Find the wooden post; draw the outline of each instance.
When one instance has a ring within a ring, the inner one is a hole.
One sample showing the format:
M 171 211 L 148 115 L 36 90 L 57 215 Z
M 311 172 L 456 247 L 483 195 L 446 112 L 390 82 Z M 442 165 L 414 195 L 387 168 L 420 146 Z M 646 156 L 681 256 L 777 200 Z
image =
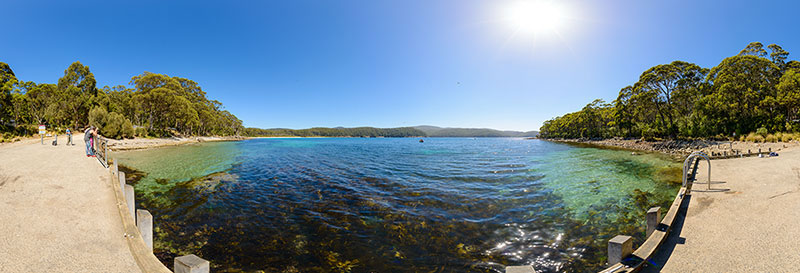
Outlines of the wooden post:
M 207 261 L 195 255 L 192 254 L 174 258 L 174 273 L 210 273 L 210 263 Z
M 660 212 L 660 207 L 652 207 L 647 211 L 646 220 L 647 224 L 646 229 L 646 236 L 645 240 L 650 237 L 650 236 L 655 230 L 661 219 Z
M 621 262 L 623 258 L 629 255 L 633 252 L 632 247 L 632 237 L 624 235 L 618 235 L 608 241 L 608 262 L 609 266 L 616 264 Z
M 153 222 L 152 215 L 147 210 L 137 209 L 136 212 L 136 220 L 137 226 L 140 232 L 145 243 L 148 247 L 151 252 L 153 251 Z
M 127 185 L 124 186 L 125 192 L 124 197 L 125 197 L 131 216 L 134 217 L 134 221 L 136 216 L 135 213 L 135 207 L 134 190 L 133 186 L 125 184 Z

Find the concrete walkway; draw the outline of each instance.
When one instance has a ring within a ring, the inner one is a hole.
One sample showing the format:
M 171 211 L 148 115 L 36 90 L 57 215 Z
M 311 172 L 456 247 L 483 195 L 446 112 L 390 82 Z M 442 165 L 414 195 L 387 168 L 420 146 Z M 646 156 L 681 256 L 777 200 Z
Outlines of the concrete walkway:
M 140 272 L 131 254 L 124 238 L 120 215 L 117 208 L 113 189 L 110 184 L 108 171 L 94 158 L 85 157 L 83 144 L 80 137 L 75 146 L 65 146 L 66 138 L 61 136 L 58 146 L 51 146 L 52 136 L 43 146 L 37 141 L 0 145 L 0 272 Z
M 712 190 L 707 190 L 707 169 L 705 161 L 701 163 L 684 218 L 673 226 L 674 233 L 653 260 L 658 264 L 666 263 L 662 268 L 650 266 L 645 272 L 661 271 L 666 272 L 800 272 L 800 186 L 800 148 L 780 151 L 780 156 L 771 158 L 752 158 L 717 160 L 711 162 L 712 172 Z

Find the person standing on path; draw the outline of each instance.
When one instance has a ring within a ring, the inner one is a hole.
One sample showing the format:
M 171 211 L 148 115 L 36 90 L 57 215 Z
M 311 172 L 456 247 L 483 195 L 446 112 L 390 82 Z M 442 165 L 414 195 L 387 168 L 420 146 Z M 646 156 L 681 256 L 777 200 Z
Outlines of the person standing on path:
M 86 146 L 86 156 L 89 157 L 94 157 L 94 151 L 92 146 L 93 142 L 93 138 L 96 133 L 95 132 L 95 128 L 94 126 L 90 126 L 85 130 L 84 139 Z
M 72 132 L 69 127 L 66 130 L 66 134 L 68 138 L 68 142 L 66 144 L 67 146 L 71 145 L 75 145 L 74 144 L 72 140 Z

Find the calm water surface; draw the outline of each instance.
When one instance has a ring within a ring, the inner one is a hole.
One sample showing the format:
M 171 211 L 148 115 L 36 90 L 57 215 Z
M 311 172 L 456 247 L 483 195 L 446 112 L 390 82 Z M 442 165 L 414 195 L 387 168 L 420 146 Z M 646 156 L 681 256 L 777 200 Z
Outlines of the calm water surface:
M 577 147 L 536 140 L 505 138 L 427 138 L 423 144 L 412 138 L 376 139 L 352 138 L 295 139 L 287 138 L 204 144 L 117 153 L 120 163 L 127 167 L 131 183 L 135 183 L 138 203 L 155 216 L 157 255 L 170 267 L 173 256 L 193 253 L 211 261 L 214 271 L 317 272 L 503 272 L 504 265 L 532 264 L 541 272 L 589 272 L 597 270 L 605 262 L 605 241 L 617 234 L 633 234 L 640 243 L 644 233 L 644 211 L 652 205 L 667 206 L 678 188 L 680 165 L 668 158 L 656 155 L 633 156 L 627 151 Z

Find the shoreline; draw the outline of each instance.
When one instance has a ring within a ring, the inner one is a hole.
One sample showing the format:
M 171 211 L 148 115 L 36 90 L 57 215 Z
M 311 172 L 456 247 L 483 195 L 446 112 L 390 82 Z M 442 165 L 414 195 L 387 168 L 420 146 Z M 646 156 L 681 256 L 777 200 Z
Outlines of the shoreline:
M 539 139 L 541 140 L 573 145 L 587 145 L 602 148 L 621 149 L 633 151 L 650 152 L 655 152 L 677 157 L 683 157 L 695 151 L 702 151 L 710 155 L 715 154 L 729 153 L 733 155 L 733 151 L 738 151 L 741 153 L 747 153 L 749 149 L 753 154 L 761 149 L 765 152 L 769 150 L 776 152 L 783 150 L 800 146 L 797 141 L 783 142 L 764 142 L 762 143 L 735 141 L 695 140 L 670 140 L 648 141 L 637 139 L 629 139 L 614 138 L 610 139 L 597 140 L 583 139 Z
M 234 136 L 228 137 L 202 137 L 180 138 L 175 137 L 171 138 L 140 138 L 116 140 L 114 139 L 108 139 L 108 147 L 115 151 L 121 151 L 138 150 L 172 146 L 176 146 L 197 143 L 212 142 L 238 141 L 250 139 L 246 137 Z

